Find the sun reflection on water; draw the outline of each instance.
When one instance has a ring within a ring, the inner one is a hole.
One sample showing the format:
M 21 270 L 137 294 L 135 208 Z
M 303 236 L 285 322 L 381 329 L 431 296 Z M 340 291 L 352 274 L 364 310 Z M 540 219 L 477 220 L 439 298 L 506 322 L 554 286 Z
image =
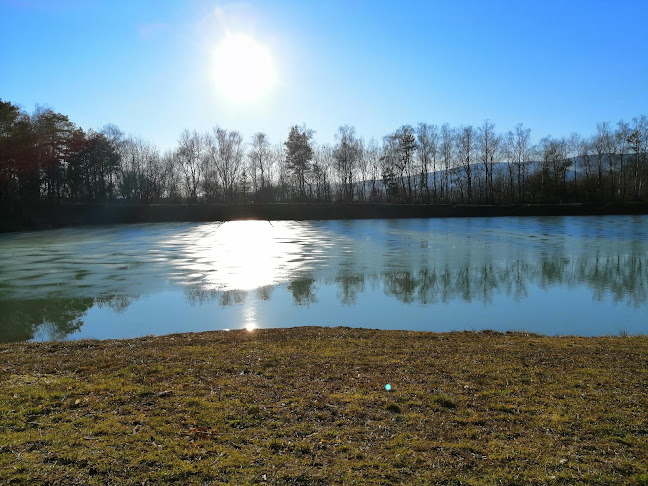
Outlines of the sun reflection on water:
M 259 327 L 257 324 L 258 323 L 257 316 L 257 311 L 256 306 L 254 302 L 250 300 L 245 302 L 245 306 L 243 312 L 243 327 L 249 332 L 251 332 Z
M 183 284 L 198 285 L 205 290 L 227 291 L 232 290 L 247 291 L 288 281 L 305 268 L 308 260 L 304 258 L 303 242 L 308 240 L 308 228 L 295 222 L 251 221 L 233 221 L 220 224 L 208 225 L 201 231 L 183 235 L 170 244 L 176 246 L 181 256 L 172 262 L 182 270 L 176 274 Z

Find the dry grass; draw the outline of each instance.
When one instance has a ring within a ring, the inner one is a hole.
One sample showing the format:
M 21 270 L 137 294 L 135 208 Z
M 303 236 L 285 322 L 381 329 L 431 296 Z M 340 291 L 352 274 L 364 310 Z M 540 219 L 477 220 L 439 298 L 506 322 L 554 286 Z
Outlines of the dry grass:
M 132 340 L 0 345 L 0 482 L 11 484 L 618 484 L 648 484 L 648 337 L 579 338 L 484 332 L 442 334 L 334 328 L 297 328 L 293 329 L 219 332 L 154 337 Z

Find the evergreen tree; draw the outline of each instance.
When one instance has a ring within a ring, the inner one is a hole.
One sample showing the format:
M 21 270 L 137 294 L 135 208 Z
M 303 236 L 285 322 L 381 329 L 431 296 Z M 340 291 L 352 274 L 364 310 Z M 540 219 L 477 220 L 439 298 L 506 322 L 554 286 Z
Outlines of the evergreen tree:
M 309 130 L 304 127 L 300 128 L 296 125 L 291 128 L 288 139 L 285 143 L 286 151 L 286 162 L 288 167 L 294 174 L 297 180 L 299 198 L 303 200 L 306 196 L 305 186 L 306 184 L 306 174 L 310 169 L 313 156 L 313 150 L 310 142 L 313 134 L 312 130 Z

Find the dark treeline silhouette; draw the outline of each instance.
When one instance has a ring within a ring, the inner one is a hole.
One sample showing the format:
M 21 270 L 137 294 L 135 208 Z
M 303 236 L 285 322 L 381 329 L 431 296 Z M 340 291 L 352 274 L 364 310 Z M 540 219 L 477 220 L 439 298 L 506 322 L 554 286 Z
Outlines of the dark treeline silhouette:
M 216 128 L 207 133 L 185 130 L 179 138 L 175 149 L 161 153 L 155 146 L 137 137 L 127 136 L 112 124 L 98 131 L 80 129 L 64 115 L 40 106 L 31 115 L 10 102 L 0 101 L 0 199 L 10 203 L 44 200 L 87 202 L 130 201 L 147 202 L 174 202 L 261 203 L 297 201 L 450 204 L 503 204 L 648 201 L 648 118 L 644 115 L 612 125 L 607 122 L 597 124 L 595 133 L 588 138 L 576 133 L 567 138 L 546 137 L 532 145 L 530 129 L 519 124 L 507 133 L 497 132 L 491 120 L 478 127 L 420 124 L 415 127 L 406 124 L 379 140 L 364 141 L 352 126 L 340 126 L 333 146 L 316 144 L 313 131 L 303 126 L 292 126 L 284 143 L 272 144 L 264 133 L 255 133 L 247 143 L 239 132 Z

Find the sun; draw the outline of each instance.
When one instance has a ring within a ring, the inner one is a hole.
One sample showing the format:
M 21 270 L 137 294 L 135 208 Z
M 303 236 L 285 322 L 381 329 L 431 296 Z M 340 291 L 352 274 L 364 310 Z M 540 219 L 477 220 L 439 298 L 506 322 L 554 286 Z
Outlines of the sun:
M 233 34 L 229 33 L 216 46 L 213 53 L 212 66 L 212 74 L 219 94 L 231 102 L 238 103 L 251 103 L 259 101 L 268 95 L 277 81 L 276 64 L 271 52 L 267 47 L 250 36 L 243 34 Z

